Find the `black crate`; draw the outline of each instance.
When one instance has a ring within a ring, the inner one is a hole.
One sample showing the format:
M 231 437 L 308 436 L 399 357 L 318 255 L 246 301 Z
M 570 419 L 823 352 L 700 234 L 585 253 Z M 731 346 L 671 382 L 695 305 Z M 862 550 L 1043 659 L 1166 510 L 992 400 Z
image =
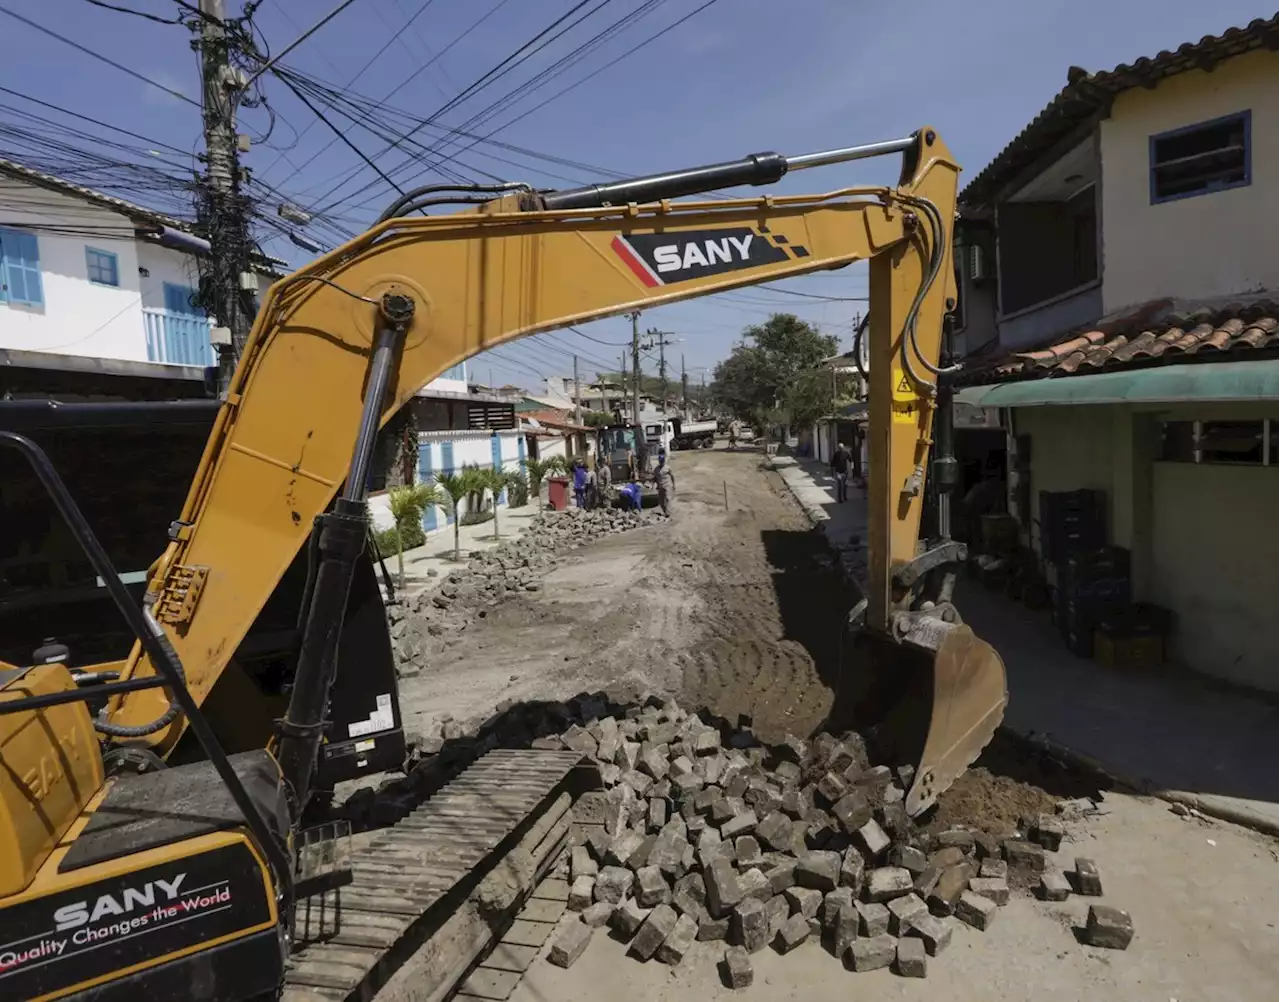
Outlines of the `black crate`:
M 1057 564 L 1069 555 L 1098 548 L 1106 543 L 1105 492 L 1090 490 L 1078 490 L 1067 492 L 1040 491 L 1040 530 L 1042 557 Z
M 1124 548 L 1112 546 L 1101 546 L 1065 555 L 1059 566 L 1059 580 L 1068 586 L 1076 582 L 1091 582 L 1105 579 L 1128 578 L 1131 564 L 1130 551 Z

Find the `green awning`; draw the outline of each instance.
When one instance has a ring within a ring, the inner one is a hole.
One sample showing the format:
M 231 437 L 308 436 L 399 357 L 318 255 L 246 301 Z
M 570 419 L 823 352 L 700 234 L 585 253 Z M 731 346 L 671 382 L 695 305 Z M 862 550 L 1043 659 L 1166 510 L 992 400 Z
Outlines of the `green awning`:
M 1029 407 L 1033 406 L 1195 402 L 1257 401 L 1276 402 L 1280 397 L 1280 367 L 1276 360 L 1252 360 L 1235 362 L 1161 366 L 1056 378 L 1044 378 L 963 388 L 955 393 L 957 402 L 983 407 Z

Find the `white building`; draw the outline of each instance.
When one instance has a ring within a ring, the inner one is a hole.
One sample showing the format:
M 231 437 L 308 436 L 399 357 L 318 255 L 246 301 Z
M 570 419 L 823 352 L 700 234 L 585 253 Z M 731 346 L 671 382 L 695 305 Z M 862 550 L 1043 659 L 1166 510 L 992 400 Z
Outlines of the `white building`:
M 194 365 L 214 365 L 214 353 L 209 339 L 210 321 L 193 301 L 198 283 L 197 254 L 201 241 L 192 235 L 189 223 L 7 160 L 0 159 L 0 348 L 75 355 L 114 360 Z M 274 268 L 284 262 L 264 258 L 259 261 L 263 289 L 278 273 Z

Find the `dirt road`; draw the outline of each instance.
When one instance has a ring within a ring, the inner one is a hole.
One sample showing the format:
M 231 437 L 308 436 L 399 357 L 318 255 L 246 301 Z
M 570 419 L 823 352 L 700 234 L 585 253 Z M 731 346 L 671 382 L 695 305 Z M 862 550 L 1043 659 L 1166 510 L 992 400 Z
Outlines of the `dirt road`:
M 837 626 L 847 605 L 818 538 L 778 477 L 761 469 L 761 454 L 718 451 L 676 454 L 677 514 L 675 521 L 607 538 L 578 550 L 544 579 L 542 591 L 515 595 L 467 630 L 435 665 L 402 685 L 407 726 L 425 728 L 448 713 L 460 719 L 486 714 L 501 700 L 546 700 L 598 689 L 667 692 L 733 721 L 746 714 L 765 741 L 820 726 L 837 685 Z M 736 995 L 720 985 L 716 944 L 700 944 L 678 969 L 623 960 L 621 946 L 599 932 L 579 963 L 567 971 L 537 961 L 512 997 L 513 1002 L 590 1002 L 623 973 L 627 1002 L 702 998 L 843 1000 L 852 988 L 877 998 L 1071 1002 L 1086 998 L 1124 1002 L 1261 1002 L 1276 997 L 1276 842 L 1230 825 L 1179 820 L 1160 802 L 1109 792 L 1102 816 L 1080 827 L 1060 854 L 1066 867 L 1078 853 L 1098 860 L 1110 904 L 1131 911 L 1138 933 L 1124 953 L 1082 947 L 1071 934 L 1087 907 L 1086 898 L 1053 905 L 1018 896 L 986 935 L 966 930 L 933 965 L 928 981 L 910 981 L 885 972 L 849 975 L 817 945 L 807 943 L 791 956 L 757 953 L 755 987 Z M 954 788 L 938 817 L 971 823 L 983 812 L 1003 824 L 1058 797 L 1079 796 L 1069 776 L 1045 776 L 998 742 Z
M 408 727 L 426 729 L 448 714 L 460 719 L 489 712 L 500 700 L 565 698 L 579 691 L 616 687 L 672 693 L 694 705 L 705 705 L 729 721 L 748 714 L 758 734 L 770 741 L 788 732 L 807 733 L 820 724 L 830 705 L 832 680 L 822 678 L 817 665 L 830 665 L 844 604 L 826 560 L 824 547 L 776 475 L 760 469 L 761 454 L 718 451 L 676 453 L 677 504 L 675 521 L 602 540 L 575 552 L 544 579 L 542 590 L 512 597 L 463 634 L 436 664 L 402 685 L 401 700 Z

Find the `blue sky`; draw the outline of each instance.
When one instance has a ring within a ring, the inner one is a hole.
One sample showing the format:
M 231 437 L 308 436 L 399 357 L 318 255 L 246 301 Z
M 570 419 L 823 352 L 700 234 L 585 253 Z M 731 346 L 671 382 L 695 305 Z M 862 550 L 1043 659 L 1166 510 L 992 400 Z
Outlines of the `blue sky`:
M 707 0 L 593 0 L 575 16 L 594 11 L 572 31 L 438 120 L 454 128 L 509 91 L 519 100 L 477 129 L 510 144 L 631 175 L 718 161 L 764 150 L 793 154 L 900 136 L 925 123 L 938 127 L 965 170 L 960 184 L 980 170 L 1065 84 L 1068 65 L 1099 71 L 1275 12 L 1253 0 L 992 0 L 971 4 L 932 0 L 897 3 L 826 0 L 717 0 L 671 31 L 534 111 L 530 109 L 702 5 Z M 577 0 L 429 0 L 357 0 L 283 61 L 290 67 L 378 100 L 401 84 L 390 105 L 424 118 L 575 5 Z M 0 13 L 0 85 L 192 152 L 201 148 L 198 109 Z M 186 30 L 91 6 L 86 0 L 0 0 L 1 4 L 192 98 L 199 98 L 198 67 Z M 849 347 L 856 303 L 808 301 L 757 289 L 648 312 L 641 321 L 681 339 L 668 358 L 676 368 L 683 353 L 694 384 L 729 352 L 743 327 L 783 308 L 815 323 Z M 307 206 L 361 162 L 278 81 L 268 80 L 265 90 L 278 119 L 267 146 L 256 146 L 245 159 L 258 177 Z M 618 350 L 562 332 L 527 340 L 472 360 L 473 378 L 536 386 L 542 374 L 571 372 L 570 352 L 580 352 L 584 378 L 607 361 L 616 369 Z M 610 179 L 481 144 L 460 155 L 469 167 L 549 187 Z M 254 22 L 276 52 L 336 5 L 337 0 L 264 0 Z M 886 181 L 897 165 L 876 161 L 802 172 L 784 180 L 778 190 L 796 192 Z M 642 10 L 645 15 L 538 91 L 521 84 L 618 18 Z M 865 294 L 865 270 L 847 270 L 788 282 L 785 287 L 843 298 Z M 353 228 L 372 220 L 395 193 L 382 183 L 336 210 Z M 582 328 L 600 341 L 623 342 L 630 324 L 618 317 Z M 115 4 L 169 17 L 178 10 L 172 0 L 112 0 Z M 384 144 L 363 130 L 349 126 L 349 138 L 371 156 Z M 268 246 L 297 265 L 308 257 L 285 240 Z M 377 177 L 367 168 L 331 198 L 353 192 Z M 260 133 L 267 121 L 261 109 L 243 113 L 248 132 Z M 393 44 L 352 83 L 353 77 L 389 39 Z M 404 81 L 452 42 L 448 51 L 404 86 Z M 394 151 L 377 161 L 385 171 L 403 158 Z M 439 136 L 434 127 L 418 135 L 425 144 Z

